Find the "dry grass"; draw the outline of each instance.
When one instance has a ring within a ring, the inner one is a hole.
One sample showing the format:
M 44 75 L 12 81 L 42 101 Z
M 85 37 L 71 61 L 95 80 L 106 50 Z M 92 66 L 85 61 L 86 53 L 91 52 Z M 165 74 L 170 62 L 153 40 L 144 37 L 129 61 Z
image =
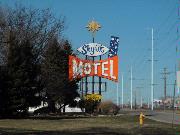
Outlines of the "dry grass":
M 8 119 L 0 120 L 0 133 L 3 134 L 24 134 L 22 135 L 29 134 L 34 135 L 38 134 L 47 135 L 45 134 L 56 135 L 60 134 L 69 135 L 67 134 L 73 135 L 78 134 L 76 135 L 83 134 L 81 135 L 94 134 L 102 134 L 113 135 L 122 134 L 126 135 L 135 134 L 143 135 L 144 134 L 148 135 L 153 134 L 153 135 L 158 134 L 169 135 L 173 134 L 176 135 L 180 130 L 177 126 L 173 130 L 171 126 L 172 125 L 161 123 L 146 119 L 143 127 L 139 127 L 138 118 L 139 117 L 134 116 L 130 116 L 124 115 L 126 116 L 110 117 L 101 117 L 81 118 L 63 119 L 51 120 L 47 119 L 43 120 L 35 119 L 21 119 L 17 120 L 13 119 Z

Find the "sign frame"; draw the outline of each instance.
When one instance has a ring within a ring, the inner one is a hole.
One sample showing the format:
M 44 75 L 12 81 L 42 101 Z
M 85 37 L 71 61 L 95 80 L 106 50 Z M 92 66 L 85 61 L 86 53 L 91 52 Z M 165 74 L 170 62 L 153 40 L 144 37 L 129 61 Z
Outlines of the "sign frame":
M 77 49 L 77 51 L 84 55 L 92 57 L 100 56 L 106 54 L 109 50 L 110 49 L 105 46 L 101 44 L 97 43 L 87 43 L 89 44 L 85 44 Z

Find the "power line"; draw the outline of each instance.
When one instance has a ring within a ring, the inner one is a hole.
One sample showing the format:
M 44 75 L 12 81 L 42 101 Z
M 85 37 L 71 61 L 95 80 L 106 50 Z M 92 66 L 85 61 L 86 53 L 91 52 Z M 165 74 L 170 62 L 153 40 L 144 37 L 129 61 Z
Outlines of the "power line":
M 157 57 L 159 57 L 159 58 L 167 52 L 168 51 L 169 53 L 172 46 L 173 48 L 173 45 L 179 40 L 175 39 L 173 40 L 168 44 L 168 46 L 165 47 Z M 169 46 L 170 43 L 172 45 L 170 46 Z
M 177 5 L 175 3 L 174 8 L 173 6 L 167 17 L 157 28 L 157 29 L 159 32 L 160 33 L 163 27 L 164 25 L 165 27 L 165 25 L 168 21 L 174 12 L 177 7 L 176 8 Z M 159 27 L 159 28 L 158 29 L 158 27 Z
M 160 43 L 158 44 L 162 45 L 158 47 L 161 48 L 163 48 L 161 46 L 165 44 L 161 43 L 167 41 L 167 38 L 169 41 L 171 32 L 177 24 L 178 22 L 178 20 L 176 20 L 172 25 L 171 24 L 169 28 L 166 28 L 167 32 L 164 37 L 160 39 Z M 156 33 L 159 34 L 160 34 L 162 30 L 163 26 L 165 26 L 166 23 L 167 25 L 167 23 L 174 12 L 177 7 L 176 3 L 173 8 L 172 6 L 172 9 L 169 13 L 167 17 L 163 22 L 164 23 L 160 23 L 162 24 L 158 26 L 160 27 L 158 32 Z M 178 18 L 179 16 L 179 6 L 178 8 Z

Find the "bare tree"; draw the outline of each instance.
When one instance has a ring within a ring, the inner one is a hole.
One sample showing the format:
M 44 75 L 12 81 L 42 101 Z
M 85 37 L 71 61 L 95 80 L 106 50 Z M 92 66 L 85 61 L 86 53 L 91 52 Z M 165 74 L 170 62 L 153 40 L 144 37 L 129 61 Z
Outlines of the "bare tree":
M 47 43 L 49 39 L 50 39 L 55 36 L 61 36 L 62 33 L 64 29 L 64 25 L 65 19 L 66 18 L 62 17 L 57 18 L 52 15 L 49 9 L 41 10 L 21 7 L 17 7 L 13 9 L 11 9 L 0 7 L 0 15 L 1 13 L 0 20 L 0 60 L 1 64 L 7 62 L 7 60 L 8 46 L 11 41 L 10 40 L 10 34 L 13 34 L 18 42 L 19 45 L 23 45 L 20 43 L 27 41 L 31 41 L 32 47 L 38 63 L 41 58 L 43 50 Z

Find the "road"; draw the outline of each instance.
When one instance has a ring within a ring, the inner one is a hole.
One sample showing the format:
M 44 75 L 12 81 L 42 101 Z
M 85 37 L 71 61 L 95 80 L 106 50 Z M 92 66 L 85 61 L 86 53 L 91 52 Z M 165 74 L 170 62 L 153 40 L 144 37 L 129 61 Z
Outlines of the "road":
M 173 119 L 173 111 L 168 111 L 170 110 L 166 111 L 156 111 L 144 110 L 142 111 L 145 115 L 147 119 L 148 118 L 156 121 L 167 123 L 173 124 L 171 123 L 173 122 L 175 124 L 179 124 L 180 126 L 180 113 L 176 112 L 174 114 L 174 122 Z M 123 112 L 123 110 L 121 113 L 126 114 L 133 115 L 139 115 L 141 111 L 140 110 L 128 110 L 124 111 L 124 113 Z
M 173 112 L 167 112 L 161 111 L 163 112 L 154 112 L 153 115 L 151 115 L 147 116 L 147 118 L 158 121 L 168 123 L 172 123 L 172 122 L 175 124 L 180 124 L 180 114 L 176 113 L 174 113 L 174 122 L 173 121 Z

